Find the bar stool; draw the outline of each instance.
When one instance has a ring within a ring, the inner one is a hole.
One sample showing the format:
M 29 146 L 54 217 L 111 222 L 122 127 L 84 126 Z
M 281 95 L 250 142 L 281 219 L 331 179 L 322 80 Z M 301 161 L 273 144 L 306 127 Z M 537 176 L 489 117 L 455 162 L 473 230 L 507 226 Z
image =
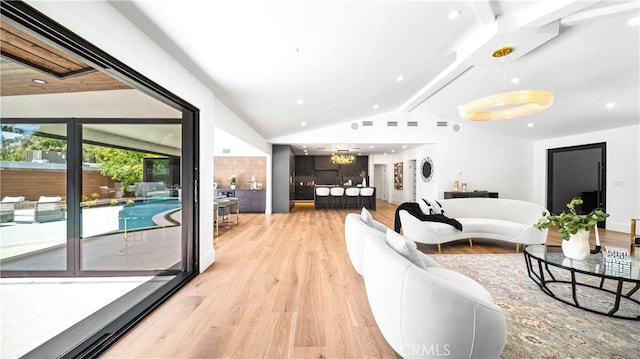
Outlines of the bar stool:
M 213 201 L 218 204 L 218 208 L 218 221 L 222 220 L 226 227 L 228 227 L 227 219 L 229 219 L 230 215 L 230 201 L 227 199 L 217 199 Z
M 370 208 L 373 209 L 374 207 L 374 200 L 373 196 L 374 192 L 374 188 L 370 187 L 364 187 L 366 188 L 362 188 L 359 190 L 359 194 L 361 199 L 361 204 L 366 207 L 364 204 L 364 200 L 368 197 L 370 205 Z
M 330 189 L 327 187 L 316 187 L 315 190 L 315 197 L 316 195 L 315 202 L 315 206 L 316 210 L 319 207 L 320 203 L 320 198 L 324 197 L 326 201 L 326 205 L 328 209 L 329 207 L 329 203 Z
M 225 199 L 229 200 L 229 206 L 230 204 L 229 210 L 230 214 L 229 218 L 229 222 L 231 222 L 231 214 L 235 214 L 235 220 L 236 218 L 235 224 L 239 224 L 239 199 L 235 197 L 228 197 Z
M 340 207 L 342 208 L 344 207 L 343 203 L 343 199 L 345 191 L 345 187 L 332 187 L 330 190 L 331 208 L 333 208 L 334 202 L 336 198 L 340 198 Z
M 351 199 L 355 199 L 356 208 L 360 207 L 360 202 L 359 198 L 360 194 L 360 189 L 355 187 L 348 187 L 350 188 L 346 188 L 345 192 L 346 198 L 346 208 L 349 208 L 349 203 Z
M 214 220 L 215 230 L 214 234 L 217 235 L 219 234 L 219 208 L 218 204 L 217 204 L 214 199 Z

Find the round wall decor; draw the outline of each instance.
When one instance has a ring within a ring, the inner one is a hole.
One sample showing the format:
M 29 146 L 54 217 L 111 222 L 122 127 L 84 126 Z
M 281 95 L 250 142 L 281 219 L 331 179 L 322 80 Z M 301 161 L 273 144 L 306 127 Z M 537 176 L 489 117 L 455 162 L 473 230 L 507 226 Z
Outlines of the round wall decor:
M 422 160 L 420 171 L 421 175 L 424 182 L 428 182 L 432 179 L 433 173 L 433 163 L 430 157 L 427 157 Z

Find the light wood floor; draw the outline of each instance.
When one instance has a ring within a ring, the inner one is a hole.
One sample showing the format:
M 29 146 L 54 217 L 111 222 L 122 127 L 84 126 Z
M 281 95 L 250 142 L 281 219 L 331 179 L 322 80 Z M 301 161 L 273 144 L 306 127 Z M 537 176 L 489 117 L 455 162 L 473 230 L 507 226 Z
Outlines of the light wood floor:
M 312 204 L 297 204 L 290 214 L 276 214 L 270 215 L 242 214 L 239 223 L 215 238 L 216 258 L 214 265 L 189 283 L 132 330 L 104 354 L 104 358 L 361 358 L 367 357 L 396 358 L 396 354 L 386 343 L 376 326 L 367 303 L 363 282 L 353 269 L 345 249 L 343 226 L 347 210 L 314 210 Z M 480 239 L 475 241 L 472 249 L 465 240 L 443 245 L 443 253 L 514 253 L 514 245 Z M 373 217 L 392 228 L 396 206 L 378 201 Z M 628 243 L 628 235 L 609 231 L 600 231 L 603 244 L 622 246 Z M 421 245 L 420 249 L 426 253 L 436 253 L 436 246 Z M 559 236 L 552 232 L 548 244 L 560 244 Z

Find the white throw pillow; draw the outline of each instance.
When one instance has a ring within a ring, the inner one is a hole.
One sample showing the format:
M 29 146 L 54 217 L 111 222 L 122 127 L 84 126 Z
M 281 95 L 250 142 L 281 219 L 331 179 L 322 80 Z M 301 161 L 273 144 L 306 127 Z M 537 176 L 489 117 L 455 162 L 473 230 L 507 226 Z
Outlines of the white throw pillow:
M 442 208 L 440 204 L 437 200 L 433 199 L 422 199 L 419 201 L 419 205 L 422 212 L 426 215 L 430 215 L 443 214 L 443 212 Z
M 361 220 L 368 225 L 372 227 L 374 227 L 374 221 L 372 216 L 368 210 L 364 207 L 363 206 L 361 213 Z
M 417 266 L 422 269 L 428 269 L 422 257 L 417 249 L 417 246 L 415 242 L 407 239 L 402 235 L 397 233 L 391 229 L 387 229 L 386 236 L 386 243 L 393 249 L 398 253 Z
M 9 196 L 5 196 L 2 200 L 1 202 L 6 203 L 11 203 L 20 202 L 25 200 L 25 197 L 23 196 L 13 197 Z
M 52 197 L 44 196 L 40 196 L 38 202 L 42 203 L 59 202 L 61 201 L 61 197 L 59 196 Z

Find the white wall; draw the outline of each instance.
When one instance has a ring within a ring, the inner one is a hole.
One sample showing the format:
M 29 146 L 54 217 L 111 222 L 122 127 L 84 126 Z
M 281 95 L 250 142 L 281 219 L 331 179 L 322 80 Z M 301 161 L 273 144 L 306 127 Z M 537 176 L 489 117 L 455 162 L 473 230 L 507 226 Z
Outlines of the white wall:
M 200 213 L 199 244 L 200 271 L 204 270 L 214 262 L 215 256 L 213 245 L 213 160 L 214 155 L 212 141 L 214 130 L 217 120 L 216 116 L 225 112 L 213 93 L 197 78 L 190 73 L 179 63 L 113 7 L 104 1 L 45 2 L 28 0 L 27 3 L 63 25 L 83 38 L 187 101 L 200 110 L 200 184 L 200 193 L 199 209 Z M 229 115 L 220 121 L 220 127 L 235 135 L 246 135 L 245 140 L 258 148 L 265 150 L 269 147 L 265 140 L 260 138 L 251 127 L 239 119 Z
M 607 149 L 606 160 L 607 164 L 606 173 L 606 208 L 610 216 L 607 221 L 607 229 L 626 233 L 630 232 L 630 218 L 640 218 L 640 125 L 626 127 L 540 141 L 535 142 L 534 147 L 535 154 L 533 158 L 534 188 L 535 202 L 546 205 L 547 183 L 547 149 L 589 144 L 593 143 L 606 142 Z

